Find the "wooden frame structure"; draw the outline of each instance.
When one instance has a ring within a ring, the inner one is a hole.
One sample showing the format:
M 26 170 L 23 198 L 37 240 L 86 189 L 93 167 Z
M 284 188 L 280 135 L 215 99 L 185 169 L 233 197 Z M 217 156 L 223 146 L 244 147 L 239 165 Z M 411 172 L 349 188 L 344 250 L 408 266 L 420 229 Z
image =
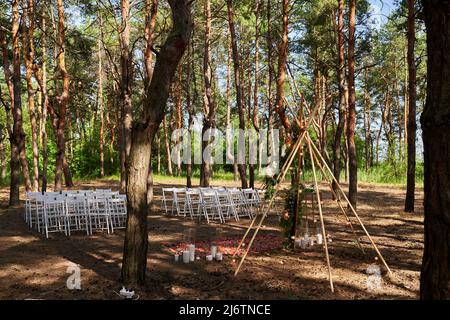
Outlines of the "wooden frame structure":
M 391 275 L 392 272 L 381 254 L 379 250 L 339 183 L 307 131 L 318 109 L 317 105 L 314 110 L 309 109 L 309 118 L 305 125 L 303 119 L 303 108 L 300 109 L 301 120 L 298 119 L 292 109 L 287 105 L 292 113 L 296 122 L 300 129 L 299 136 L 281 169 L 276 179 L 277 183 L 274 191 L 266 207 L 262 209 L 262 213 L 256 215 L 247 229 L 238 246 L 233 256 L 234 258 L 243 244 L 260 215 L 260 219 L 243 255 L 242 256 L 233 276 L 237 276 L 247 256 L 258 233 L 274 202 L 275 198 L 281 187 L 283 181 L 297 153 L 305 144 L 308 149 L 311 162 L 314 180 L 314 186 L 317 199 L 320 223 L 322 236 L 324 240 L 323 244 L 328 269 L 330 286 L 332 292 L 334 292 L 334 288 L 325 227 L 316 171 L 316 165 L 326 180 L 331 191 L 341 211 L 348 223 L 359 247 L 364 252 L 364 250 L 357 236 L 356 232 L 342 203 L 339 194 L 343 197 L 349 208 L 364 232 L 381 261 Z M 300 97 L 301 97 L 297 86 L 288 67 L 289 74 Z M 332 186 L 333 181 L 338 188 L 337 193 Z M 302 97 L 302 105 L 305 102 Z

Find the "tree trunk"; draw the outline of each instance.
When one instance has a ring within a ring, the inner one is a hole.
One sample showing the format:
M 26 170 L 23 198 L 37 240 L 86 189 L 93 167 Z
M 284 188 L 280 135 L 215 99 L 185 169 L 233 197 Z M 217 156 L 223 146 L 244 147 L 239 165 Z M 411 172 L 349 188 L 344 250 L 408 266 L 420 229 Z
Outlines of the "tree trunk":
M 206 0 L 204 5 L 205 25 L 204 53 L 203 58 L 204 101 L 204 114 L 203 119 L 201 151 L 202 157 L 202 161 L 200 173 L 200 187 L 209 187 L 212 175 L 211 157 L 205 159 L 204 151 L 205 149 L 211 141 L 211 137 L 208 130 L 215 128 L 215 101 L 213 100 L 212 79 L 212 70 L 211 66 L 212 62 L 210 45 L 211 46 L 210 40 L 211 32 L 211 9 L 210 0 Z
M 33 164 L 33 182 L 32 180 L 33 191 L 38 191 L 39 187 L 39 154 L 37 136 L 37 125 L 34 99 L 35 93 L 32 80 L 34 57 L 34 47 L 33 43 L 34 25 L 35 18 L 34 15 L 34 0 L 28 0 L 26 4 L 22 0 L 22 5 L 24 9 L 22 33 L 23 35 L 23 49 L 24 63 L 26 71 L 25 78 L 27 85 L 27 92 L 28 96 L 27 101 L 31 126 L 32 140 Z
M 409 103 L 407 131 L 407 175 L 407 183 L 405 205 L 405 212 L 414 212 L 415 192 L 415 176 L 416 154 L 416 76 L 416 71 L 414 51 L 415 43 L 415 11 L 414 0 L 408 0 L 408 50 L 407 54 L 408 66 L 408 87 Z
M 65 182 L 66 187 L 72 187 L 74 186 L 72 174 L 71 173 L 69 164 L 67 160 L 67 159 L 66 155 L 63 160 L 63 171 Z
M 338 123 L 335 134 L 333 145 L 333 173 L 338 183 L 340 181 L 341 163 L 341 141 L 344 130 L 345 118 L 345 111 L 347 107 L 348 93 L 345 78 L 345 49 L 343 29 L 344 29 L 344 0 L 339 0 L 338 15 L 338 21 L 335 27 L 337 51 L 338 53 L 338 69 L 336 73 L 339 87 L 339 108 Z M 333 179 L 332 186 L 336 195 L 339 195 L 337 183 Z
M 186 85 L 185 89 L 186 93 L 186 107 L 188 115 L 188 129 L 189 135 L 191 135 L 194 122 L 193 118 L 194 114 L 193 105 L 192 107 L 191 101 L 190 86 L 191 74 L 192 52 L 190 45 L 188 51 L 187 64 L 186 79 L 185 85 Z M 189 157 L 186 164 L 186 184 L 187 188 L 192 188 L 192 169 L 191 158 L 191 154 L 189 151 Z M 187 147 L 191 148 L 192 144 Z
M 228 20 L 230 32 L 232 47 L 234 70 L 236 93 L 236 103 L 238 111 L 239 117 L 239 129 L 243 135 L 245 128 L 245 124 L 244 105 L 243 96 L 244 90 L 241 82 L 242 78 L 240 64 L 240 57 L 238 48 L 237 37 L 234 22 L 234 17 L 233 0 L 227 0 L 227 4 Z M 246 174 L 245 147 L 243 151 L 242 148 L 238 148 L 238 155 L 237 159 L 238 165 L 238 171 L 240 175 L 241 181 L 241 185 L 244 189 L 248 187 Z M 242 137 L 240 137 L 240 140 L 243 140 Z
M 404 140 L 404 152 L 407 158 L 408 132 L 407 134 L 408 118 L 408 107 L 409 103 L 408 84 L 408 73 L 407 52 L 407 48 L 406 50 L 405 48 L 403 57 L 404 63 L 406 69 L 404 83 L 404 88 L 403 86 L 404 94 L 403 123 L 403 125 L 405 129 L 403 138 Z
M 372 150 L 371 143 L 372 145 L 371 126 L 371 103 L 370 96 L 368 88 L 367 69 L 364 72 L 365 79 L 364 92 L 364 121 L 365 143 L 365 167 L 366 173 L 372 165 Z
M 156 19 L 158 11 L 158 0 L 145 0 L 146 19 L 145 22 L 145 48 L 144 53 L 145 75 L 144 79 L 145 85 L 146 90 L 150 84 L 153 74 L 153 54 L 152 50 L 154 43 L 154 32 L 156 24 Z
M 449 283 L 450 279 L 450 243 L 449 239 L 450 227 L 450 94 L 450 83 L 448 79 L 450 75 L 450 1 L 422 0 L 427 36 L 428 65 L 427 70 L 427 97 L 425 107 L 420 120 L 423 132 L 424 160 L 424 186 L 425 198 L 424 202 L 425 228 L 425 243 L 420 280 L 420 299 L 450 299 Z
M 46 51 L 47 47 L 46 22 L 45 5 L 42 5 L 41 10 L 41 27 L 42 33 L 41 40 L 42 60 L 42 64 L 40 68 L 35 65 L 34 69 L 34 73 L 41 90 L 42 96 L 41 108 L 40 131 L 40 138 L 42 146 L 42 155 L 43 159 L 42 170 L 42 178 L 41 189 L 44 193 L 47 189 L 47 177 L 48 161 L 47 138 L 46 124 L 47 122 L 47 112 L 48 108 L 49 100 L 47 89 L 47 72 L 46 67 L 47 55 Z M 42 75 L 42 81 L 40 81 L 40 75 Z
M 100 152 L 100 177 L 104 177 L 105 173 L 104 168 L 104 127 L 103 104 L 103 73 L 102 56 L 102 52 L 101 39 L 99 36 L 98 45 L 98 103 L 98 107 L 100 122 L 99 142 Z M 99 15 L 99 22 L 100 20 L 99 26 L 101 29 L 103 28 L 102 17 L 103 16 Z M 103 34 L 103 32 L 100 33 Z
M 355 26 L 356 4 L 356 0 L 350 0 L 349 30 L 348 53 L 348 86 L 349 94 L 348 117 L 347 133 L 348 147 L 349 175 L 349 200 L 354 208 L 356 208 L 357 198 L 357 159 L 355 139 L 356 106 L 355 77 Z
M 14 93 L 13 97 L 13 117 L 14 123 L 13 128 L 14 142 L 17 143 L 17 148 L 19 152 L 19 158 L 22 169 L 22 173 L 24 178 L 26 191 L 31 191 L 31 184 L 27 160 L 26 158 L 25 139 L 25 134 L 23 128 L 23 117 L 21 99 L 21 82 L 20 65 L 21 67 L 20 58 L 19 33 L 20 24 L 19 5 L 19 0 L 12 0 L 12 28 L 11 35 L 12 33 L 13 61 L 13 73 L 12 80 Z
M 161 131 L 158 131 L 157 142 L 157 173 L 160 174 L 161 172 L 161 139 L 160 134 L 161 136 Z
M 227 110 L 226 117 L 227 129 L 228 131 L 226 137 L 226 152 L 228 161 L 233 161 L 233 177 L 234 181 L 237 181 L 238 172 L 237 163 L 234 151 L 234 144 L 233 137 L 234 137 L 231 133 L 232 128 L 231 121 L 231 98 L 230 100 L 231 92 L 231 66 L 232 52 L 230 34 L 230 30 L 228 26 L 227 43 L 227 83 L 226 92 Z
M 285 111 L 284 102 L 285 96 L 284 87 L 286 75 L 286 66 L 288 50 L 288 21 L 289 15 L 289 0 L 283 0 L 282 5 L 283 10 L 283 14 L 282 37 L 279 46 L 278 67 L 278 71 L 276 85 L 277 89 L 276 96 L 276 111 L 285 130 L 286 139 L 286 143 L 289 147 L 291 144 L 291 126 L 289 120 L 286 115 Z
M 253 94 L 253 126 L 255 130 L 259 133 L 259 115 L 258 111 L 259 106 L 258 102 L 259 96 L 259 35 L 259 18 L 261 6 L 261 0 L 256 0 L 255 21 L 255 70 Z M 250 188 L 255 188 L 255 183 L 254 164 L 251 163 L 249 167 L 250 179 Z
M 146 0 L 145 3 L 146 16 L 145 21 L 145 41 L 144 60 L 145 70 L 144 79 L 145 93 L 150 85 L 150 82 L 153 76 L 153 55 L 152 48 L 154 44 L 154 32 L 156 24 L 156 19 L 158 11 L 158 0 L 151 0 L 152 4 L 150 6 L 150 0 Z M 147 197 L 149 206 L 153 198 L 153 188 L 152 165 L 150 157 L 149 167 L 150 169 L 148 174 L 147 183 Z M 158 161 L 159 159 L 159 149 L 158 151 Z M 158 174 L 159 172 L 159 162 L 158 164 Z
M 170 90 L 170 86 L 178 64 L 189 42 L 192 26 L 190 9 L 188 0 L 168 0 L 172 10 L 173 24 L 172 29 L 156 60 L 153 76 L 144 100 L 144 117 L 141 122 L 136 121 L 133 128 L 131 148 L 127 178 L 128 215 L 125 236 L 122 269 L 122 281 L 127 285 L 140 285 L 145 284 L 145 278 L 147 259 L 148 238 L 147 229 L 147 180 L 152 142 L 160 124 L 163 119 Z
M 6 116 L 6 122 L 10 143 L 10 186 L 9 205 L 11 206 L 18 205 L 20 201 L 19 191 L 20 181 L 20 173 L 19 150 L 12 128 L 11 117 L 12 113 L 9 105 L 5 100 L 4 104 Z M 9 54 L 5 35 L 3 29 L 0 27 L 0 39 L 2 51 L 3 63 L 3 70 L 8 90 L 10 96 L 11 106 L 14 107 L 14 86 L 11 80 L 11 73 L 9 59 Z
M 129 155 L 131 146 L 132 114 L 131 86 L 132 76 L 132 63 L 130 57 L 129 44 L 130 46 L 130 23 L 129 25 L 130 4 L 129 0 L 121 0 L 121 23 L 120 44 L 121 56 L 120 60 L 121 64 L 121 89 L 122 111 L 122 133 L 120 154 L 121 168 L 121 175 L 120 186 L 121 192 L 124 192 L 126 188 L 126 183 L 127 179 L 126 174 L 127 159 Z
M 168 129 L 166 123 L 166 117 L 164 114 L 163 120 L 164 140 L 166 152 L 167 164 L 167 174 L 172 175 L 173 175 L 172 165 L 171 156 L 170 145 L 170 141 L 168 135 Z
M 394 86 L 396 95 L 395 98 L 396 110 L 397 118 L 396 116 L 398 131 L 398 156 L 399 162 L 403 162 L 404 158 L 404 156 L 403 149 L 404 151 L 403 142 L 403 131 L 402 124 L 403 120 L 402 117 L 402 113 L 400 101 L 400 90 L 399 88 L 397 79 L 398 79 L 397 73 L 397 69 L 396 68 L 395 75 Z
M 56 100 L 58 108 L 56 133 L 55 131 L 57 149 L 55 175 L 55 190 L 62 190 L 62 177 L 64 168 L 65 154 L 65 136 L 66 116 L 66 112 L 69 95 L 69 76 L 66 70 L 65 65 L 65 20 L 63 4 L 62 0 L 57 0 L 58 22 L 58 29 L 56 43 L 55 43 L 57 55 L 56 54 L 57 73 L 58 77 L 54 75 L 55 87 L 55 92 L 57 95 Z M 62 82 L 61 91 L 58 87 L 58 78 L 61 77 Z
M 176 82 L 175 102 L 176 112 L 175 123 L 175 127 L 177 131 L 176 139 L 176 143 L 178 146 L 181 142 L 181 138 L 180 131 L 181 133 L 183 119 L 182 118 L 182 75 L 183 73 L 182 66 L 180 63 L 178 70 L 178 78 Z M 181 147 L 178 147 L 176 151 L 177 176 L 181 176 Z
M 381 120 L 376 139 L 376 163 L 378 166 L 379 162 L 379 147 L 381 135 L 383 129 L 385 125 L 386 120 L 385 109 L 386 111 L 385 105 L 382 104 L 380 107 L 381 107 Z M 386 94 L 387 96 L 387 93 Z
M 273 59 L 272 31 L 271 26 L 272 21 L 271 16 L 272 5 L 271 7 L 272 0 L 267 0 L 267 32 L 266 36 L 267 48 L 268 77 L 267 82 L 267 90 L 268 112 L 267 124 L 268 128 L 268 163 L 271 164 L 272 160 L 273 152 L 274 152 L 272 143 L 273 141 L 273 100 L 272 87 L 274 71 L 272 59 Z
M 450 242 L 449 238 L 450 230 L 450 81 L 442 81 L 450 77 L 450 0 L 422 0 L 427 37 L 427 54 L 428 58 L 427 75 L 427 97 L 425 107 L 421 117 L 421 124 L 423 132 L 424 154 L 424 227 L 425 231 L 424 252 L 421 271 L 420 288 L 420 299 L 450 299 L 449 283 L 450 279 Z
M 149 204 L 147 196 L 149 164 L 151 156 L 151 141 L 152 137 L 148 127 L 137 123 L 133 126 L 132 135 L 131 153 L 128 160 L 129 164 L 127 168 L 127 187 L 128 213 L 122 270 L 122 280 L 126 285 L 145 284 L 145 276 L 147 261 L 148 238 L 147 231 L 147 216 Z
M 4 126 L 0 125 L 0 184 L 3 184 L 6 178 L 6 166 L 5 149 L 4 140 L 5 140 L 3 127 Z

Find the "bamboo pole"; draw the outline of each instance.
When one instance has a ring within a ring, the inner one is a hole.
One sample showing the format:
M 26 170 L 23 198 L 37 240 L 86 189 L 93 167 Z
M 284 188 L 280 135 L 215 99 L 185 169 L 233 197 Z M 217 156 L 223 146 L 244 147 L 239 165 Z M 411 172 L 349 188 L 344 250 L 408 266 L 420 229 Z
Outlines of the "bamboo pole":
M 321 200 L 319 191 L 317 179 L 315 167 L 312 150 L 311 143 L 311 142 L 308 135 L 307 139 L 306 140 L 308 145 L 310 156 L 311 161 L 315 187 L 318 204 L 319 217 L 320 219 L 322 232 L 324 243 L 324 247 L 325 251 L 326 259 L 329 275 L 329 279 L 330 283 L 331 291 L 334 292 L 334 288 L 333 284 L 332 275 L 329 256 L 327 240 L 324 222 L 322 210 Z
M 256 235 L 270 208 L 279 189 L 281 183 L 279 182 L 271 198 L 267 209 L 263 215 L 261 220 L 247 249 L 235 273 L 235 277 L 236 276 L 242 264 L 246 257 Z M 304 138 L 307 133 L 307 130 L 311 124 L 316 114 L 319 109 L 319 105 L 317 104 L 309 115 L 310 117 L 307 122 L 305 126 L 303 127 L 294 114 L 294 117 L 299 127 L 303 129 L 302 133 L 298 139 L 298 144 L 302 143 Z M 245 234 L 240 243 L 233 256 L 234 257 L 238 251 L 256 221 L 256 217 L 255 217 Z M 290 167 L 292 162 L 293 158 L 291 158 L 288 166 L 286 161 L 282 168 Z M 284 171 L 283 176 L 279 181 L 283 180 L 287 170 L 282 170 Z M 295 152 L 291 152 L 291 154 L 295 155 Z M 306 107 L 306 102 L 305 105 Z
M 297 94 L 302 100 L 302 102 L 304 102 L 302 94 L 301 94 L 296 82 L 293 77 L 289 64 L 287 62 L 287 67 L 289 78 L 292 82 L 293 83 L 296 90 Z M 308 112 L 310 113 L 310 108 L 306 103 L 306 101 L 304 105 Z
M 250 231 L 253 227 L 259 215 L 255 215 L 250 225 L 247 229 L 244 235 L 235 251 L 233 255 L 233 257 L 235 257 L 245 240 Z M 290 161 L 292 157 L 295 157 L 295 153 L 294 150 L 299 147 L 297 146 L 301 143 L 300 139 L 294 144 L 294 148 L 288 156 L 288 158 L 285 164 L 289 161 Z M 280 179 L 282 180 L 278 182 L 276 186 L 276 190 L 269 201 L 268 207 L 267 211 L 270 210 L 270 206 L 275 196 L 278 191 L 279 186 L 281 186 L 281 183 L 283 179 Z M 277 182 L 280 177 L 281 173 L 282 174 L 284 179 L 284 174 L 286 167 L 284 164 L 277 178 Z
M 340 201 L 332 187 L 332 185 L 327 176 L 315 153 L 313 153 L 313 155 L 318 166 L 321 170 L 322 173 L 327 181 L 327 183 L 330 188 L 330 190 L 334 196 L 337 200 L 335 201 L 339 204 L 338 205 L 350 226 L 354 235 L 356 242 L 357 240 L 358 245 L 364 254 L 365 254 L 364 248 L 362 247 L 352 223 L 345 211 Z
M 301 190 L 300 186 L 302 171 L 301 163 L 303 154 L 303 148 L 301 147 L 298 152 L 298 158 L 297 179 L 297 190 L 295 207 L 295 211 L 293 227 L 294 234 L 290 236 L 294 236 L 294 239 L 297 234 L 297 223 L 299 215 L 300 197 L 300 190 Z
M 347 220 L 350 224 L 350 226 L 357 242 L 359 246 L 363 253 L 365 253 L 365 252 L 362 246 L 359 241 L 355 231 L 351 222 L 346 213 L 344 208 L 342 206 L 339 199 L 331 186 L 332 185 L 328 182 L 330 186 L 331 190 L 334 195 L 337 200 L 338 198 L 338 204 Z M 319 161 L 317 161 L 318 165 L 325 177 L 326 179 L 326 175 L 325 173 L 322 166 L 321 167 Z M 298 119 L 295 115 L 293 112 L 294 118 L 297 124 L 301 125 L 300 121 Z M 312 205 L 313 221 L 314 219 L 314 212 L 315 214 L 314 208 L 314 204 L 312 200 Z M 323 158 L 320 153 L 318 153 L 323 160 L 324 164 L 327 165 L 325 160 Z M 312 141 L 310 137 L 308 132 L 308 141 Z M 315 153 L 313 157 L 316 157 Z M 315 146 L 313 142 L 314 148 Z M 334 179 L 334 175 L 332 175 L 333 177 Z M 287 106 L 290 108 L 289 105 Z M 292 113 L 292 108 L 291 110 Z
M 331 186 L 330 182 L 327 181 L 330 186 L 331 190 L 334 195 L 337 200 L 338 198 L 338 204 L 344 215 L 349 223 L 356 240 L 359 246 L 363 253 L 365 253 L 364 249 L 359 241 L 355 231 L 352 224 L 340 202 L 340 201 L 335 192 Z M 289 108 L 293 114 L 295 120 L 298 125 L 302 125 L 298 119 L 295 115 L 292 110 L 288 105 Z M 324 171 L 322 166 L 320 165 L 319 161 L 317 161 L 318 165 L 325 177 L 326 179 L 326 175 Z M 314 207 L 314 203 L 312 200 L 312 205 L 313 221 L 314 219 L 314 212 L 315 214 Z M 312 141 L 310 137 L 308 132 L 308 141 Z M 324 160 L 323 160 L 325 165 L 326 165 L 326 161 Z M 313 154 L 316 159 L 317 159 L 316 155 L 314 154 Z M 320 153 L 319 152 L 320 157 L 322 157 Z
M 286 169 L 286 165 L 288 160 L 287 158 L 283 165 L 280 171 L 275 179 L 277 181 L 277 185 L 280 182 L 279 179 L 281 175 L 281 173 Z M 262 188 L 266 189 L 268 184 L 264 183 L 262 184 Z M 289 156 L 288 154 L 288 159 L 292 154 L 292 152 Z M 298 143 L 298 142 L 299 141 L 295 142 Z M 294 146 L 295 148 L 295 145 Z
M 378 249 L 375 243 L 370 235 L 353 207 L 347 197 L 345 193 L 340 185 L 337 181 L 328 165 L 321 155 L 314 143 L 312 143 L 312 145 L 316 153 L 319 157 L 324 165 L 325 166 L 341 192 L 346 201 L 347 201 L 348 205 L 365 233 L 369 239 L 372 245 L 378 256 L 390 274 L 392 274 L 392 272 Z
M 257 234 L 260 229 L 263 222 L 274 200 L 276 195 L 281 187 L 281 183 L 279 184 L 278 184 L 270 201 L 267 208 L 262 216 L 260 221 L 250 241 L 244 254 L 241 259 L 239 264 L 235 272 L 234 276 L 236 276 L 238 273 L 252 245 Z M 300 145 L 300 144 L 306 136 L 306 132 L 305 130 L 302 134 L 296 147 L 293 151 L 294 156 Z M 290 167 L 292 162 L 295 157 L 291 157 L 291 158 L 287 167 Z M 282 176 L 282 180 L 283 180 L 286 174 L 287 170 L 285 170 Z

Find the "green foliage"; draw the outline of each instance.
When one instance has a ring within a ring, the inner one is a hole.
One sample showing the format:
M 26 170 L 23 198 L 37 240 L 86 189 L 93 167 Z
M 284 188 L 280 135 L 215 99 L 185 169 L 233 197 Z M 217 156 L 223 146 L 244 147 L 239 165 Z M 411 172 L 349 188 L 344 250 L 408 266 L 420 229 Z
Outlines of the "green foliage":
M 372 167 L 366 172 L 364 169 L 359 169 L 358 174 L 358 180 L 361 182 L 375 183 L 388 184 L 393 184 L 397 185 L 406 186 L 406 181 L 407 163 L 399 163 L 395 165 L 389 164 L 388 162 L 384 162 Z M 423 162 L 416 162 L 416 186 L 420 187 L 423 183 L 424 175 L 424 167 Z

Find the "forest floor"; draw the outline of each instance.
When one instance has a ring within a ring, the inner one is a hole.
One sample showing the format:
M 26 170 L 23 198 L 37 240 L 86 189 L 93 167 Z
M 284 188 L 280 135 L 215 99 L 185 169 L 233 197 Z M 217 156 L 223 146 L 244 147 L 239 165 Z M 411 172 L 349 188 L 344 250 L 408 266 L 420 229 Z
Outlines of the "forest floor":
M 175 263 L 173 254 L 166 246 L 182 242 L 185 228 L 196 229 L 196 241 L 207 241 L 214 238 L 218 227 L 222 228 L 224 238 L 241 239 L 249 223 L 248 219 L 224 225 L 199 223 L 184 218 L 164 215 L 160 207 L 161 186 L 166 185 L 176 185 L 180 180 L 165 180 L 160 183 L 156 180 L 154 213 L 148 217 L 149 235 L 149 245 L 147 278 L 148 288 L 138 290 L 140 299 L 417 299 L 419 290 L 419 276 L 423 247 L 423 189 L 416 191 L 416 214 L 407 214 L 402 211 L 405 192 L 402 188 L 370 184 L 360 184 L 358 188 L 358 212 L 367 229 L 372 236 L 392 271 L 392 276 L 387 273 L 371 248 L 368 238 L 358 230 L 365 254 L 357 246 L 352 234 L 325 185 L 321 185 L 326 228 L 332 239 L 329 248 L 335 290 L 334 294 L 330 292 L 327 267 L 323 249 L 317 245 L 311 248 L 293 251 L 281 248 L 257 254 L 249 255 L 238 277 L 232 278 L 237 264 L 226 254 L 223 262 L 206 262 L 204 258 L 189 264 Z M 8 189 L 4 188 L 0 190 L 0 299 L 120 299 L 117 293 L 121 287 L 119 279 L 124 235 L 124 230 L 117 230 L 111 235 L 99 232 L 91 236 L 77 232 L 69 238 L 59 234 L 51 234 L 49 238 L 29 229 L 23 220 L 23 207 L 7 208 Z M 279 197 L 276 208 L 268 218 L 260 234 L 281 236 L 278 214 L 282 211 L 283 198 Z M 81 290 L 70 290 L 65 286 L 69 276 L 68 267 L 75 264 L 81 268 Z M 105 180 L 77 183 L 76 188 L 118 188 L 118 182 Z M 381 281 L 379 287 L 367 287 L 374 278 L 367 273 L 373 263 L 381 268 Z M 236 186 L 233 181 L 215 181 L 213 185 Z

